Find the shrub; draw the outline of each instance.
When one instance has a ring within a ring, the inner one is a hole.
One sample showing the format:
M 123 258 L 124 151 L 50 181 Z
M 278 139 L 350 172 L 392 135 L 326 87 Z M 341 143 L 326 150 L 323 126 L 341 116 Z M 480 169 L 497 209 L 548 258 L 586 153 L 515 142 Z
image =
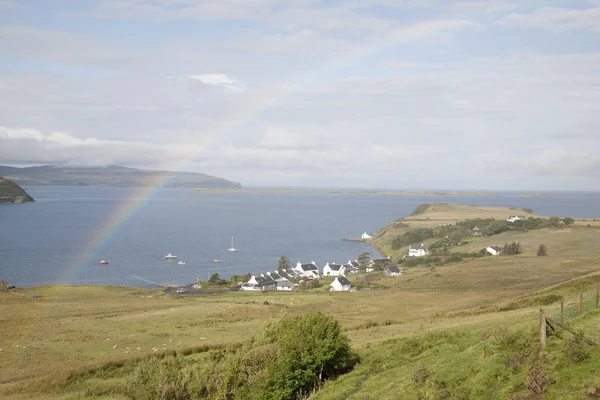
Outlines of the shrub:
M 297 317 L 286 317 L 276 322 L 270 322 L 260 337 L 249 339 L 240 349 L 225 351 L 213 351 L 201 360 L 187 360 L 181 357 L 153 358 L 139 363 L 127 381 L 124 394 L 132 399 L 185 400 L 194 399 L 269 400 L 300 399 L 310 392 L 318 389 L 323 381 L 336 376 L 352 367 L 356 360 L 349 346 L 349 341 L 334 318 L 321 313 L 313 313 Z
M 573 218 L 569 217 L 565 217 L 563 220 L 563 224 L 567 226 L 570 225 L 574 224 L 575 220 Z
M 555 381 L 554 380 L 543 367 L 541 360 L 535 356 L 530 362 L 527 366 L 527 374 L 525 383 L 527 387 L 530 391 L 536 395 L 540 395 L 546 392 L 551 384 Z
M 586 343 L 583 339 L 583 332 L 577 332 L 574 336 L 568 339 L 566 343 L 566 354 L 569 361 L 573 363 L 579 363 L 585 361 L 589 356 L 589 350 Z
M 547 248 L 544 244 L 540 244 L 540 245 L 537 251 L 537 256 L 547 256 Z

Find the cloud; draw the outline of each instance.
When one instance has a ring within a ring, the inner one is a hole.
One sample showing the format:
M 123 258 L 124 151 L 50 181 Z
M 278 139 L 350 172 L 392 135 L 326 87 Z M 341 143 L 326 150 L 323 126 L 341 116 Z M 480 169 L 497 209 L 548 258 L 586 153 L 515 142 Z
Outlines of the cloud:
M 544 29 L 559 32 L 579 30 L 586 30 L 600 32 L 600 7 L 595 7 L 583 9 L 573 9 L 554 7 L 544 7 L 536 10 L 532 13 L 528 14 L 511 14 L 495 22 L 494 24 L 509 27 L 520 27 Z
M 224 74 L 202 74 L 198 75 L 190 75 L 189 78 L 193 80 L 198 81 L 206 85 L 210 85 L 217 86 L 222 89 L 228 92 L 235 93 L 243 92 L 247 90 L 246 86 L 231 78 Z

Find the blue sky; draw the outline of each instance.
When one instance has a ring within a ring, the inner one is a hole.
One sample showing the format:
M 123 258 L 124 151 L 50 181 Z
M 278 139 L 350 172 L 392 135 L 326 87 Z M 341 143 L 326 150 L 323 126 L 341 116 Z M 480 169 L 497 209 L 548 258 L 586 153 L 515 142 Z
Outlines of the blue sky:
M 252 185 L 541 190 L 596 190 L 600 181 L 600 112 L 600 0 L 563 1 L 471 0 L 354 0 L 345 1 L 285 0 L 30 0 L 0 0 L 0 162 L 13 165 L 52 163 L 109 164 L 206 172 Z

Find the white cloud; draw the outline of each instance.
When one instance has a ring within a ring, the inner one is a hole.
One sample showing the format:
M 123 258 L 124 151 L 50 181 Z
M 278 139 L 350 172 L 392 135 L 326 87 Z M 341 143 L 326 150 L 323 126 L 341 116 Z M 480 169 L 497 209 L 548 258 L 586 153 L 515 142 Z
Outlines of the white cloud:
M 246 86 L 231 78 L 224 74 L 202 74 L 198 75 L 190 75 L 189 78 L 200 82 L 207 85 L 212 85 L 217 86 L 229 92 L 236 93 L 243 92 L 247 90 Z
M 523 27 L 536 28 L 550 30 L 559 32 L 577 30 L 587 30 L 600 32 L 600 7 L 581 9 L 571 9 L 555 7 L 543 7 L 529 14 L 511 14 L 495 22 L 494 24 L 511 27 Z

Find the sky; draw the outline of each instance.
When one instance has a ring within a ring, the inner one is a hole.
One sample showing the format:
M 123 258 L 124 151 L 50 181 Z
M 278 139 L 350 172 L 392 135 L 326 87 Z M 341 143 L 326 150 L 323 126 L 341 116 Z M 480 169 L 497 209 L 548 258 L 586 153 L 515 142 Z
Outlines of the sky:
M 600 179 L 600 0 L 323 0 L 0 0 L 0 164 L 19 166 L 47 164 L 90 165 L 120 165 L 143 168 L 202 172 L 254 186 L 485 190 L 599 190 Z

